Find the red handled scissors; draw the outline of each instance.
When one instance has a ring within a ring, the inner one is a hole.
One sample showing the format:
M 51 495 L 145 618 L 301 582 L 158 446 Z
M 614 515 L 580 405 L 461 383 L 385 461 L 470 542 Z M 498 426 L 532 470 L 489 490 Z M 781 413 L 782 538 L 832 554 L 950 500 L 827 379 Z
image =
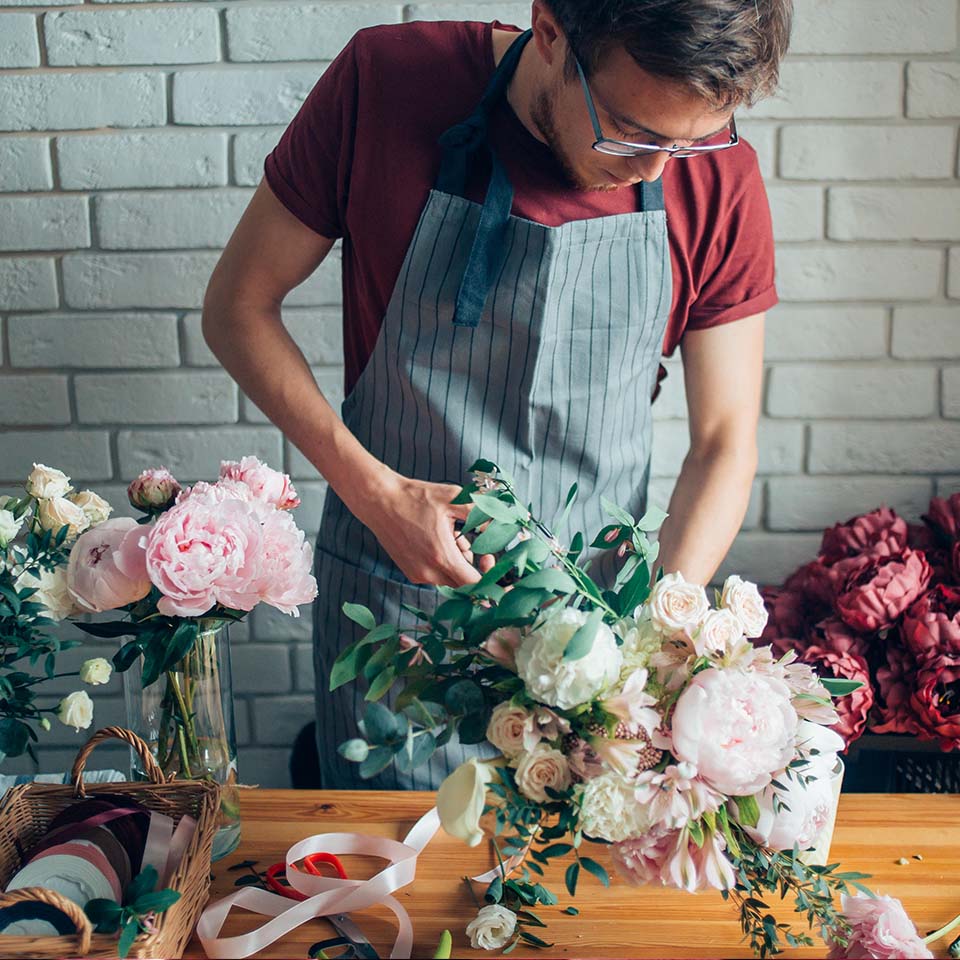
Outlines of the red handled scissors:
M 269 867 L 266 872 L 266 881 L 269 887 L 281 895 L 294 900 L 302 901 L 308 899 L 308 896 L 293 888 L 285 882 L 286 874 L 286 865 L 283 861 Z M 304 858 L 303 863 L 306 872 L 315 876 L 323 875 L 317 864 L 329 864 L 341 879 L 348 879 L 347 874 L 341 862 L 335 855 L 324 852 L 317 852 Z

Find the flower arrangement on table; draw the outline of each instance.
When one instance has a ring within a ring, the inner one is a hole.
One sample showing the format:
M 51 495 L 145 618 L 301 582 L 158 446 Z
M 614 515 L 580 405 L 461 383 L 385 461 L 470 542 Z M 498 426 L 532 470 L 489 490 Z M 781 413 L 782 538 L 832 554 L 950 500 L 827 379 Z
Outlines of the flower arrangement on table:
M 339 654 L 331 674 L 331 689 L 363 676 L 369 686 L 360 737 L 342 743 L 340 752 L 370 778 L 392 762 L 403 772 L 424 763 L 456 734 L 464 744 L 489 741 L 501 755 L 462 764 L 442 783 L 436 800 L 445 831 L 473 845 L 483 840 L 482 814 L 494 813 L 499 872 L 484 893 L 486 902 L 467 929 L 472 945 L 506 953 L 520 943 L 550 947 L 532 929 L 546 926 L 532 909 L 558 900 L 540 881 L 547 863 L 569 857 L 564 883 L 572 896 L 585 872 L 608 884 L 607 869 L 586 853 L 592 845 L 607 845 L 618 873 L 630 883 L 668 885 L 692 892 L 714 888 L 738 907 L 742 928 L 760 957 L 814 941 L 769 914 L 764 893 L 792 894 L 797 911 L 833 946 L 831 956 L 931 956 L 897 901 L 875 898 L 861 882 L 867 875 L 813 862 L 809 852 L 832 826 L 840 737 L 828 728 L 839 719 L 831 698 L 859 690 L 859 680 L 820 678 L 790 650 L 778 658 L 769 646 L 755 646 L 768 620 L 758 588 L 734 576 L 728 578 L 712 609 L 704 590 L 673 573 L 650 583 L 658 546 L 647 538 L 666 515 L 653 508 L 639 520 L 604 500 L 612 520 L 589 545 L 593 551 L 613 550 L 624 560 L 611 590 L 591 580 L 584 538 L 577 532 L 567 549 L 518 497 L 511 478 L 484 459 L 470 468 L 474 477 L 454 502 L 474 504 L 463 530 L 477 533 L 472 552 L 497 555 L 493 567 L 471 586 L 438 588 L 443 600 L 433 614 L 407 607 L 421 622 L 403 634 L 394 624 L 377 624 L 368 608 L 345 602 L 343 612 L 369 632 Z M 907 953 L 867 953 L 888 933 Z M 574 485 L 554 529 L 563 526 L 577 491 Z M 833 904 L 833 893 L 842 895 L 842 911 Z M 522 860 L 522 875 L 509 876 Z
M 265 603 L 293 616 L 316 596 L 316 583 L 311 573 L 311 549 L 289 512 L 301 502 L 288 476 L 249 456 L 239 461 L 222 461 L 218 480 L 184 487 L 163 467 L 144 471 L 128 488 L 129 501 L 145 515 L 138 521 L 130 518 L 108 520 L 79 537 L 71 554 L 67 584 L 72 599 L 86 612 L 124 611 L 126 617 L 118 621 L 76 624 L 80 629 L 100 638 L 132 637 L 114 655 L 113 664 L 121 673 L 140 663 L 140 717 L 130 717 L 131 724 L 153 747 L 162 772 L 182 778 L 211 778 L 225 785 L 221 810 L 223 840 L 215 845 L 215 860 L 239 841 L 235 746 L 232 742 L 232 693 L 220 675 L 226 625 L 242 620 L 258 603 Z M 146 689 L 160 681 L 159 690 L 148 698 Z
M 0 761 L 27 753 L 35 758 L 33 744 L 39 740 L 37 729 L 50 730 L 50 715 L 77 730 L 91 726 L 94 704 L 85 689 L 72 692 L 52 706 L 41 706 L 37 700 L 38 687 L 52 679 L 73 676 L 90 685 L 105 684 L 111 676 L 111 666 L 103 657 L 84 661 L 78 672 L 56 673 L 56 655 L 80 644 L 77 640 L 60 640 L 54 633 L 57 623 L 77 611 L 67 586 L 67 570 L 78 535 L 104 525 L 113 508 L 93 490 L 75 492 L 64 472 L 36 463 L 24 483 L 23 497 L 0 496 Z
M 783 586 L 763 589 L 771 614 L 762 638 L 779 651 L 793 649 L 820 673 L 859 681 L 862 686 L 838 704 L 839 722 L 833 727 L 849 745 L 865 732 L 911 734 L 924 741 L 936 740 L 945 752 L 960 748 L 960 492 L 947 498 L 933 497 L 921 524 L 909 524 L 889 507 L 882 507 L 826 529 L 818 556 L 795 571 Z

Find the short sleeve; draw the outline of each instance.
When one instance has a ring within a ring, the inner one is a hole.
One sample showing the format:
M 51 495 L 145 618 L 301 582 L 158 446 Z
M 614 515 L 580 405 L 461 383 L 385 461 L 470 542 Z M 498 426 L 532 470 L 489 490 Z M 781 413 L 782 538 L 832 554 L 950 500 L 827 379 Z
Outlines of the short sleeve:
M 696 299 L 690 309 L 685 329 L 700 329 L 712 327 L 763 312 L 779 302 L 774 282 L 775 262 L 772 223 L 768 200 L 755 157 L 753 161 L 705 259 L 701 275 L 703 279 Z
M 322 75 L 283 134 L 278 144 L 265 160 L 265 177 L 273 193 L 288 210 L 308 227 L 324 237 L 335 239 L 344 235 L 345 208 L 353 150 L 357 96 L 356 35 Z

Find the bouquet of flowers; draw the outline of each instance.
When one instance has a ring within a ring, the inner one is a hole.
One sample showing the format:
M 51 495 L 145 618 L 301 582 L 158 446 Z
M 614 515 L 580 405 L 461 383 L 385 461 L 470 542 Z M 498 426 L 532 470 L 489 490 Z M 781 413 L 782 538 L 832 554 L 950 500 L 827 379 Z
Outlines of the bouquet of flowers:
M 833 726 L 848 746 L 865 732 L 913 734 L 922 740 L 937 740 L 944 752 L 960 748 L 960 492 L 946 498 L 933 497 L 922 524 L 909 524 L 891 509 L 884 506 L 826 529 L 818 556 L 797 570 L 782 586 L 762 590 L 772 614 L 761 638 L 778 651 L 793 649 L 821 674 L 859 681 L 862 686 L 838 705 L 839 721 Z
M 128 487 L 129 501 L 145 515 L 138 521 L 128 518 L 107 521 L 79 537 L 71 556 L 67 580 L 71 596 L 85 612 L 125 611 L 125 620 L 77 625 L 97 637 L 131 637 L 112 658 L 121 673 L 139 661 L 143 711 L 141 735 L 153 745 L 157 761 L 165 773 L 188 778 L 212 778 L 233 787 L 222 794 L 222 830 L 239 823 L 235 793 L 235 747 L 230 741 L 226 714 L 232 710 L 230 692 L 220 680 L 220 648 L 225 643 L 225 625 L 242 620 L 257 604 L 264 602 L 294 617 L 316 596 L 316 583 L 311 573 L 311 550 L 289 512 L 300 502 L 288 476 L 251 457 L 223 462 L 216 483 L 200 482 L 185 488 L 163 467 L 146 470 Z M 145 690 L 161 680 L 162 693 L 150 699 Z M 228 851 L 217 847 L 215 858 Z M 236 829 L 231 844 L 240 838 Z
M 85 661 L 78 672 L 56 673 L 56 654 L 78 645 L 77 640 L 61 640 L 52 632 L 58 623 L 78 610 L 67 588 L 67 566 L 79 535 L 106 522 L 113 507 L 91 490 L 75 492 L 67 475 L 43 464 L 35 464 L 24 484 L 24 497 L 0 496 L 0 761 L 27 753 L 36 759 L 32 744 L 38 740 L 37 728 L 50 730 L 49 714 L 78 730 L 91 726 L 94 704 L 84 689 L 72 692 L 54 706 L 42 707 L 36 702 L 36 687 L 55 677 L 78 676 L 82 682 L 95 686 L 109 681 L 112 666 L 101 657 Z M 31 672 L 43 659 L 42 671 Z
M 540 881 L 547 863 L 567 857 L 565 884 L 572 896 L 585 872 L 608 884 L 608 870 L 588 853 L 591 845 L 606 845 L 618 873 L 630 883 L 668 885 L 692 892 L 715 888 L 738 906 L 743 931 L 760 957 L 814 941 L 770 916 L 763 892 L 793 895 L 796 907 L 838 952 L 871 936 L 865 922 L 851 921 L 833 906 L 833 891 L 846 895 L 867 877 L 803 855 L 821 841 L 835 809 L 840 737 L 828 728 L 838 720 L 831 698 L 856 690 L 860 682 L 820 678 L 791 651 L 777 658 L 769 646 L 755 646 L 768 620 L 758 588 L 732 575 L 711 605 L 703 588 L 672 573 L 650 583 L 658 546 L 647 539 L 666 515 L 654 508 L 639 520 L 604 500 L 611 519 L 590 544 L 591 551 L 613 550 L 623 561 L 611 590 L 591 579 L 583 535 L 575 534 L 568 549 L 517 497 L 512 479 L 488 461 L 478 461 L 457 502 L 474 504 L 464 529 L 479 532 L 473 545 L 474 554 L 498 554 L 494 565 L 477 583 L 459 588 L 439 587 L 443 601 L 433 614 L 407 607 L 422 623 L 406 633 L 376 622 L 368 609 L 346 602 L 343 612 L 369 631 L 339 655 L 331 679 L 332 689 L 362 674 L 369 686 L 360 737 L 344 742 L 339 751 L 370 777 L 393 761 L 403 771 L 424 762 L 456 733 L 464 743 L 490 742 L 500 755 L 467 761 L 443 781 L 436 802 L 445 831 L 476 845 L 484 836 L 480 817 L 493 813 L 500 872 L 485 892 L 486 905 L 467 929 L 472 945 L 507 952 L 519 942 L 549 946 L 529 928 L 546 926 L 532 908 L 558 900 Z M 908 921 L 910 956 L 930 956 Z M 564 522 L 577 491 L 573 487 L 554 529 Z M 893 913 L 873 910 L 870 923 L 884 923 Z M 508 874 L 521 860 L 524 872 L 513 879 Z M 854 913 L 861 898 L 852 896 L 846 913 Z

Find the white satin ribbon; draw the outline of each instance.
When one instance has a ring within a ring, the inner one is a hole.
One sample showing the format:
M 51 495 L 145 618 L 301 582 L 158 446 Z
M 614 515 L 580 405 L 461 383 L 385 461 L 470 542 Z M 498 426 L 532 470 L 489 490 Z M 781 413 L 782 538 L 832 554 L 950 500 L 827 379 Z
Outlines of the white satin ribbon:
M 386 838 L 354 833 L 328 833 L 311 836 L 290 847 L 285 856 L 287 882 L 308 899 L 292 905 L 289 898 L 248 886 L 208 906 L 199 919 L 196 932 L 208 957 L 240 960 L 265 948 L 304 923 L 318 917 L 363 910 L 376 905 L 386 906 L 397 917 L 398 931 L 390 956 L 399 960 L 410 960 L 413 941 L 413 928 L 407 911 L 391 894 L 415 880 L 417 858 L 440 828 L 439 812 L 434 807 L 419 819 L 401 842 Z M 295 864 L 311 854 L 320 852 L 378 857 L 389 862 L 384 868 L 368 880 L 346 880 L 336 877 L 310 875 L 295 868 Z M 233 906 L 273 918 L 251 932 L 231 937 L 217 937 Z M 472 879 L 487 884 L 501 872 L 497 867 Z M 504 865 L 508 873 L 524 859 L 519 855 L 510 858 Z

